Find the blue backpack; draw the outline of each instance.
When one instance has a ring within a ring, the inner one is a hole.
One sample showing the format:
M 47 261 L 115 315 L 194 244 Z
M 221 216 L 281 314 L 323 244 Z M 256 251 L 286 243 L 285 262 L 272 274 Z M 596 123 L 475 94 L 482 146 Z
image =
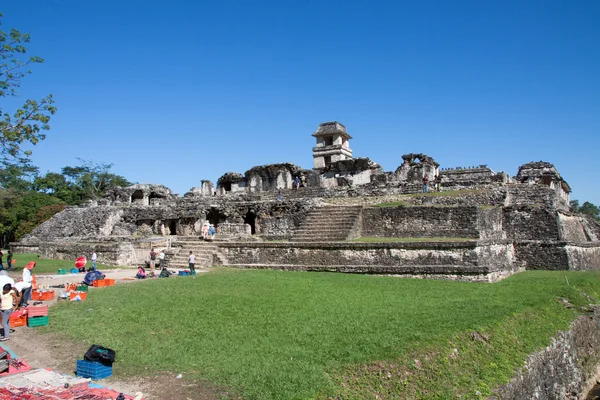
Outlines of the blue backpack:
M 91 286 L 92 285 L 94 280 L 102 279 L 106 276 L 99 271 L 91 271 L 86 274 L 84 278 L 83 283 L 89 286 Z

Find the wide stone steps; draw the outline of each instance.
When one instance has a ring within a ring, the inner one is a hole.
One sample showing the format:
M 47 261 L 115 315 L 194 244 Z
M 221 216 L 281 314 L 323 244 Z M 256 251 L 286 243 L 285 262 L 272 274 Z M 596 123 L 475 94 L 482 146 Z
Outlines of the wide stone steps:
M 305 220 L 295 231 L 290 241 L 299 242 L 342 241 L 350 238 L 355 227 L 359 219 L 362 208 L 361 206 L 350 206 L 346 207 L 340 206 L 325 206 L 310 211 Z
M 197 236 L 178 236 L 176 241 L 173 243 L 173 247 L 178 248 L 178 252 L 174 255 L 168 258 L 167 263 L 168 267 L 181 267 L 188 268 L 189 253 L 191 250 L 195 257 L 195 265 L 199 267 L 204 266 L 212 266 L 214 257 L 218 250 L 217 246 L 199 239 Z

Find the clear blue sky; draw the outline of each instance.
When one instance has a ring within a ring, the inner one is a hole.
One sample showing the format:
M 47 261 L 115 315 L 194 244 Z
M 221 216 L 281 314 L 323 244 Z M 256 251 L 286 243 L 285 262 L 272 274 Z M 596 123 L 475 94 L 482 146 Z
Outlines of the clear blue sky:
M 433 156 L 443 167 L 488 164 L 492 169 L 515 175 L 520 164 L 542 160 L 554 163 L 573 189 L 572 198 L 600 203 L 600 188 L 596 175 L 600 130 L 600 1 L 159 1 L 6 0 L 2 2 L 3 29 L 14 27 L 33 36 L 29 53 L 46 58 L 22 84 L 22 98 L 54 94 L 59 109 L 46 140 L 34 148 L 33 161 L 43 172 L 77 164 L 76 157 L 114 165 L 113 171 L 139 183 L 161 183 L 182 194 L 205 179 L 215 180 L 227 171 L 243 172 L 255 165 L 290 162 L 312 169 L 313 132 L 322 121 L 340 120 L 354 137 L 350 144 L 356 157 L 369 157 L 389 171 L 401 164 L 401 155 L 415 151 Z

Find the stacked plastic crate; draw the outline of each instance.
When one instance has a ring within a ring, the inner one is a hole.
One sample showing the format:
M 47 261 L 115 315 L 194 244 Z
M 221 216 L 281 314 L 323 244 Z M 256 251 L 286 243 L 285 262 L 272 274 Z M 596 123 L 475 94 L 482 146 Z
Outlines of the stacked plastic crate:
M 27 325 L 30 327 L 35 327 L 44 326 L 48 325 L 49 320 L 48 311 L 48 305 L 38 305 L 36 306 L 29 306 L 27 309 Z

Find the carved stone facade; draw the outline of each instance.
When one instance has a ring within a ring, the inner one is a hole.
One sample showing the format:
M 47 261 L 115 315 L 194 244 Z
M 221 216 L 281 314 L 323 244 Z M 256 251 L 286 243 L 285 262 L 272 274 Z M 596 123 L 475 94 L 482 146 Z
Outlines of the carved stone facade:
M 243 173 L 229 172 L 220 177 L 215 188 L 209 180 L 179 198 L 162 185 L 136 185 L 108 190 L 103 199 L 77 207 L 69 207 L 38 227 L 20 242 L 11 244 L 14 250 L 40 251 L 46 256 L 64 258 L 74 256 L 85 247 L 102 248 L 106 262 L 122 265 L 138 262 L 146 244 L 166 240 L 176 253 L 179 244 L 198 241 L 205 223 L 214 224 L 217 234 L 205 259 L 208 265 L 218 264 L 295 269 L 328 270 L 327 264 L 338 265 L 332 269 L 353 272 L 396 273 L 408 276 L 427 274 L 431 277 L 474 280 L 496 280 L 522 269 L 600 269 L 600 224 L 590 218 L 570 213 L 568 203 L 569 188 L 552 164 L 541 162 L 521 165 L 515 178 L 493 171 L 485 165 L 462 168 L 443 168 L 430 156 L 417 153 L 405 154 L 396 172 L 384 172 L 378 164 L 367 158 L 352 158 L 347 141 L 350 137 L 342 124 L 335 122 L 322 124 L 314 135 L 322 145 L 313 149 L 315 158 L 325 157 L 322 151 L 336 150 L 341 158 L 309 171 L 288 162 L 254 167 Z M 380 243 L 371 246 L 347 241 L 362 236 L 377 238 L 414 238 L 416 243 L 406 245 Z M 420 193 L 424 176 L 441 179 L 441 192 L 433 196 Z M 417 244 L 426 238 L 435 238 L 436 244 Z M 392 207 L 373 207 L 387 201 L 398 204 Z M 289 244 L 278 246 L 268 241 L 289 240 Z M 348 209 L 343 212 L 332 207 L 323 207 L 327 203 Z M 297 190 L 293 182 L 297 177 L 301 183 Z M 455 240 L 468 242 L 453 245 Z

